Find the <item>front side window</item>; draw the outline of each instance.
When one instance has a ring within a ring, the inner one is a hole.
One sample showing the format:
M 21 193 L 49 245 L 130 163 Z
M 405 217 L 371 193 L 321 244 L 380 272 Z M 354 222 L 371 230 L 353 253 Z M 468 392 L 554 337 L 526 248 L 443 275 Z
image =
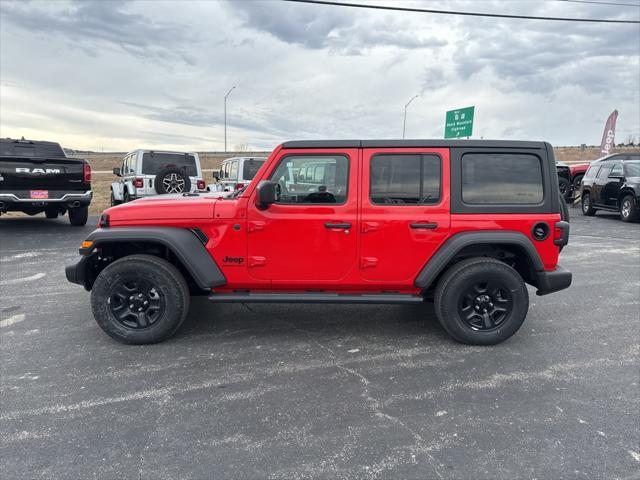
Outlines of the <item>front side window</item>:
M 370 201 L 375 204 L 393 204 L 400 205 L 433 204 L 438 203 L 440 198 L 441 166 L 440 157 L 433 155 L 409 154 L 381 154 L 371 157 L 370 174 Z
M 142 161 L 142 174 L 147 175 L 156 175 L 161 171 L 167 168 L 177 168 L 185 171 L 188 176 L 197 176 L 197 167 L 195 157 L 192 155 L 176 153 L 161 153 L 149 152 L 143 154 Z
M 609 164 L 607 164 L 603 166 L 602 167 L 599 171 L 596 178 L 600 179 L 601 178 L 605 178 L 610 174 L 612 166 Z
M 544 195 L 541 159 L 537 156 L 532 154 L 508 153 L 467 153 L 462 156 L 462 198 L 464 203 L 471 204 L 538 204 L 542 202 Z
M 586 173 L 584 178 L 586 179 L 595 177 L 600 167 L 600 165 L 593 165 L 589 167 Z
M 287 156 L 282 159 L 270 179 L 279 185 L 279 193 L 277 203 L 290 204 L 298 204 L 345 203 L 347 195 L 349 160 L 346 156 L 338 155 L 329 155 L 325 156 Z

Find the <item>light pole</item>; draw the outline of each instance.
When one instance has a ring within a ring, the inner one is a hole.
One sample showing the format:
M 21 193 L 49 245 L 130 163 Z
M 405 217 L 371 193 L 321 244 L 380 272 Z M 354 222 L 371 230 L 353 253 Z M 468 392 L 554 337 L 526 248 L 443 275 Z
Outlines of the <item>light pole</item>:
M 412 103 L 412 101 L 419 97 L 419 95 L 416 95 L 410 99 L 405 105 L 404 110 L 403 128 L 403 132 L 402 136 L 403 140 L 405 138 L 406 124 L 407 107 Z
M 227 93 L 224 97 L 224 148 L 225 154 L 227 151 L 227 131 L 226 112 L 226 107 L 227 99 L 230 94 L 232 90 L 236 88 L 234 85 Z

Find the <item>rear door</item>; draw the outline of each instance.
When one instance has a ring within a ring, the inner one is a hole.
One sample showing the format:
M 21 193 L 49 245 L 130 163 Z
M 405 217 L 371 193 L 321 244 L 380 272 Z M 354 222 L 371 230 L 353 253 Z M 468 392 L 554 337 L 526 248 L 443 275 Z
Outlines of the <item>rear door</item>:
M 608 177 L 611 171 L 613 165 L 611 162 L 607 162 L 602 165 L 597 175 L 593 186 L 593 190 L 592 197 L 594 204 L 602 206 L 606 206 L 606 200 L 603 195 L 607 193 L 604 190 L 604 189 L 609 180 Z
M 446 239 L 450 228 L 449 199 L 449 150 L 440 148 L 414 148 L 400 149 L 363 149 L 363 171 L 361 189 L 361 249 L 359 261 L 361 279 L 380 284 L 388 284 L 390 288 L 411 287 L 415 278 L 422 267 Z
M 614 208 L 618 208 L 618 200 L 621 188 L 624 182 L 624 172 L 622 162 L 612 162 L 612 167 L 608 174 L 604 185 L 601 192 L 601 197 L 604 205 Z

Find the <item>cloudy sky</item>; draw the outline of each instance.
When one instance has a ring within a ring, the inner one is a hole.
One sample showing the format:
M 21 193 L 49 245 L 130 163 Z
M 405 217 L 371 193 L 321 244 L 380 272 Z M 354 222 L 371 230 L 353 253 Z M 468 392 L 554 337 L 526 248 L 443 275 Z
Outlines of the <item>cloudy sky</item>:
M 287 3 L 278 0 L 144 1 L 20 2 L 0 1 L 0 136 L 56 140 L 71 148 L 122 151 L 145 147 L 207 151 L 224 149 L 223 97 L 229 88 L 237 86 L 228 99 L 228 147 L 245 144 L 255 149 L 270 149 L 284 140 L 316 138 L 401 138 L 404 104 L 415 94 L 421 95 L 408 107 L 407 138 L 442 138 L 445 110 L 476 105 L 474 138 L 543 139 L 558 145 L 599 144 L 606 116 L 616 107 L 619 111 L 617 141 L 640 136 L 640 26 L 497 19 L 381 11 Z M 637 6 L 601 5 L 553 0 L 459 1 L 358 0 L 362 3 L 545 16 L 640 19 L 639 0 L 608 0 Z

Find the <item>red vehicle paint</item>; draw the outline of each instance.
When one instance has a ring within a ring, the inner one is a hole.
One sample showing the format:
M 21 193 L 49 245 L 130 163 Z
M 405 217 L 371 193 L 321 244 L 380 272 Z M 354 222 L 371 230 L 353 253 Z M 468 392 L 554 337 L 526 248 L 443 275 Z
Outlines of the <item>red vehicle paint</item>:
M 557 266 L 559 252 L 568 239 L 568 225 L 562 218 L 552 148 L 541 142 L 392 141 L 388 142 L 358 141 L 350 142 L 288 142 L 276 148 L 246 188 L 224 199 L 205 194 L 142 199 L 106 210 L 101 219 L 102 227 L 91 235 L 83 249 L 84 261 L 67 269 L 68 279 L 92 289 L 113 262 L 124 266 L 128 255 L 152 253 L 179 268 L 193 290 L 208 291 L 211 301 L 409 303 L 446 295 L 447 282 L 455 282 L 453 266 L 466 262 L 471 270 L 487 267 L 487 278 L 499 278 L 503 264 L 543 295 L 570 286 L 571 275 Z M 520 161 L 536 170 L 530 175 L 541 183 L 509 184 L 498 178 L 506 194 L 474 187 L 492 177 L 487 171 L 467 163 L 466 155 L 480 162 L 495 160 L 490 156 L 503 155 L 505 161 Z M 482 329 L 482 318 L 476 318 L 467 331 L 440 320 L 457 340 L 469 343 L 494 343 L 510 336 L 495 327 Z M 472 298 L 476 310 L 482 311 L 502 300 L 499 287 L 491 302 L 479 293 Z M 161 236 L 194 231 L 202 245 L 192 241 Z M 456 302 L 435 298 L 441 315 Z M 107 329 L 107 333 L 122 341 L 132 338 Z M 200 247 L 207 253 L 198 260 L 189 260 Z M 481 197 L 473 202 L 465 200 L 465 190 Z M 135 343 L 148 343 L 144 327 Z M 512 198 L 514 203 L 500 201 L 484 202 L 486 198 Z M 180 242 L 192 242 L 180 252 Z M 471 308 L 463 299 L 459 309 Z

